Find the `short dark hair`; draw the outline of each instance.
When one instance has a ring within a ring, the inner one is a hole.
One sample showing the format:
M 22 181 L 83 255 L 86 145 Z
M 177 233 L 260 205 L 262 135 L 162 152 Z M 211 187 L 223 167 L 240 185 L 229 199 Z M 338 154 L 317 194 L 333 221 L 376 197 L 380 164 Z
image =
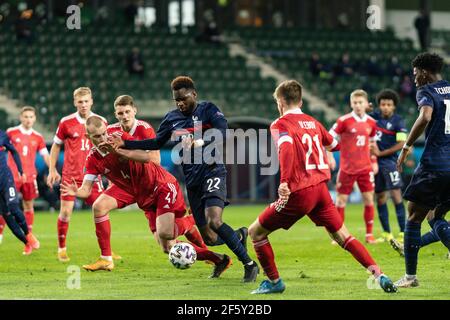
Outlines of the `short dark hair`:
M 172 90 L 176 91 L 182 89 L 182 88 L 195 90 L 195 87 L 194 82 L 190 77 L 186 76 L 179 76 L 172 80 L 171 85 Z
M 381 100 L 392 100 L 396 107 L 399 101 L 399 98 L 398 93 L 391 89 L 383 89 L 377 94 L 376 99 L 378 105 L 379 105 Z
M 412 67 L 418 68 L 421 69 L 426 70 L 434 74 L 440 73 L 442 70 L 444 66 L 444 61 L 442 57 L 435 53 L 430 53 L 426 52 L 418 55 L 413 59 L 412 63 Z
M 278 85 L 273 94 L 274 99 L 281 98 L 285 100 L 288 105 L 295 104 L 299 104 L 302 99 L 302 86 L 298 81 L 294 80 L 286 80 L 284 81 Z
M 121 95 L 116 98 L 114 102 L 114 106 L 115 108 L 118 106 L 124 106 L 129 105 L 135 108 L 137 108 L 137 107 L 134 102 L 133 97 L 128 95 Z

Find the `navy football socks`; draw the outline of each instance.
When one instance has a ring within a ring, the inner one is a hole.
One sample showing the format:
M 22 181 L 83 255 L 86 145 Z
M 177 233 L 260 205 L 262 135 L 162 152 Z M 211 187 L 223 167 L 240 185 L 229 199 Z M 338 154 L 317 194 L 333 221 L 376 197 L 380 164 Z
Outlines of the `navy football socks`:
M 403 201 L 398 204 L 395 204 L 395 208 L 398 222 L 400 229 L 401 232 L 404 232 L 406 224 L 405 223 L 405 208 L 403 202 Z
M 405 230 L 404 241 L 405 264 L 406 268 L 406 275 L 416 275 L 417 268 L 418 254 L 421 244 L 421 236 L 420 232 L 421 228 L 421 223 L 416 223 L 411 221 L 407 221 Z
M 389 233 L 391 232 L 389 222 L 389 217 L 388 208 L 386 203 L 385 203 L 381 205 L 377 205 L 378 213 L 379 217 L 382 227 L 383 231 Z
M 441 218 L 439 219 L 433 219 L 434 221 L 433 226 L 433 230 L 440 239 L 443 244 L 450 250 L 450 224 L 445 220 Z
M 23 230 L 22 228 L 16 220 L 14 216 L 9 212 L 5 214 L 3 214 L 4 219 L 6 222 L 9 228 L 16 237 L 25 244 L 27 243 L 26 235 Z
M 235 231 L 231 227 L 225 223 L 224 223 L 215 231 L 228 247 L 238 258 L 243 264 L 246 264 L 252 261 L 252 260 L 248 255 L 247 251 L 240 241 L 239 237 Z

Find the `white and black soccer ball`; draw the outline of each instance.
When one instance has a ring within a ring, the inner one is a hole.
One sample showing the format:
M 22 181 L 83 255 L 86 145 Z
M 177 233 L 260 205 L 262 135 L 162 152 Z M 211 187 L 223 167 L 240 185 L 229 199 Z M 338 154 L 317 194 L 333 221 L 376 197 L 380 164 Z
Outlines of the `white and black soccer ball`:
M 169 260 L 172 264 L 174 266 L 179 269 L 186 269 L 192 266 L 196 260 L 197 256 L 196 250 L 192 245 L 188 243 L 181 242 L 176 244 L 169 250 Z

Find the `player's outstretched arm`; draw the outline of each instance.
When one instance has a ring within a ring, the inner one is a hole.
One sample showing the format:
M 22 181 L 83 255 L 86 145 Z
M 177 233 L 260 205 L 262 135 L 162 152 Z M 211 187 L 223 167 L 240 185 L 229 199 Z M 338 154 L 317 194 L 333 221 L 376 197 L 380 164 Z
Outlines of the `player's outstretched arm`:
M 425 105 L 420 108 L 420 113 L 412 128 L 410 133 L 406 140 L 405 144 L 402 149 L 399 155 L 397 162 L 397 168 L 399 172 L 402 172 L 402 165 L 406 160 L 411 151 L 412 146 L 425 130 L 432 117 L 433 110 L 434 109 L 430 106 Z
M 80 188 L 77 187 L 76 181 L 72 178 L 72 182 L 70 184 L 67 182 L 62 182 L 60 187 L 61 193 L 64 196 L 76 196 L 76 197 L 84 199 L 89 197 L 91 193 L 93 182 L 93 181 L 85 179 L 84 179 L 82 184 Z
M 115 152 L 122 157 L 137 162 L 143 163 L 147 163 L 151 162 L 151 161 L 147 152 L 143 150 L 129 150 L 118 148 Z
M 60 144 L 53 143 L 51 149 L 49 159 L 49 174 L 47 178 L 47 184 L 51 189 L 53 186 L 53 184 L 59 182 L 61 179 L 61 177 L 57 171 L 56 166 L 59 155 L 61 148 Z
M 19 153 L 17 151 L 15 147 L 7 140 L 7 143 L 4 145 L 5 147 L 11 154 L 12 155 L 17 167 L 18 171 L 22 177 L 23 173 L 23 169 L 22 164 Z

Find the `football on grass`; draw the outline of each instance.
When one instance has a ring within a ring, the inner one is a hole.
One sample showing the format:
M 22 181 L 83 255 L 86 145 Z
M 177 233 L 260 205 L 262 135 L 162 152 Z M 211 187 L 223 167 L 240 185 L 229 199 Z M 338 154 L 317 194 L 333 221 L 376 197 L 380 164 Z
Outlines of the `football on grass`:
M 197 256 L 196 250 L 194 248 L 191 244 L 182 242 L 174 245 L 171 249 L 169 253 L 169 260 L 172 264 L 174 266 L 179 269 L 186 269 L 192 266 L 196 260 Z

